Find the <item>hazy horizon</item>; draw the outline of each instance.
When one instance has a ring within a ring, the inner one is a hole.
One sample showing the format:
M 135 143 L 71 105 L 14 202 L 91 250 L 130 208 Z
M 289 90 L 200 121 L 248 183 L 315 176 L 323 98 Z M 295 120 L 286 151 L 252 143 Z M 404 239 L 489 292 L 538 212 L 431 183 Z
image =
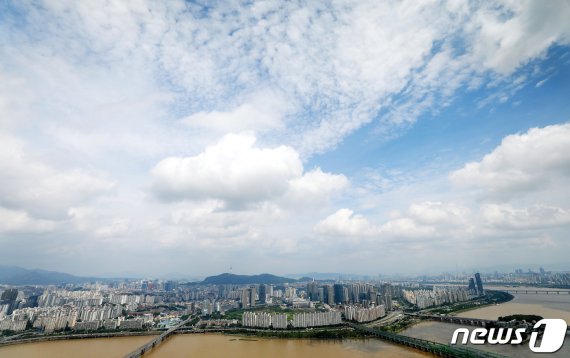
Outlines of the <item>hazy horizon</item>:
M 263 2 L 202 5 L 185 1 L 116 3 L 100 6 L 87 1 L 2 2 L 0 15 L 0 264 L 86 275 L 119 272 L 155 273 L 156 277 L 183 272 L 198 276 L 229 271 L 243 273 L 267 272 L 434 273 L 458 268 L 513 267 L 522 263 L 536 267 L 569 263 L 570 241 L 570 7 L 566 1 L 480 2 L 363 2 L 301 3 Z

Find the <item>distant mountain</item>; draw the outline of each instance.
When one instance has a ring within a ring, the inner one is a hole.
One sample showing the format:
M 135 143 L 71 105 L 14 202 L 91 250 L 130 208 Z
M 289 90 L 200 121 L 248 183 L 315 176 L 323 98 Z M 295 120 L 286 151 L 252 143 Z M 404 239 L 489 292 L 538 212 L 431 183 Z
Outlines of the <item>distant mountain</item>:
M 270 274 L 248 275 L 239 275 L 228 273 L 224 273 L 219 275 L 206 277 L 202 283 L 205 284 L 234 284 L 238 285 L 245 284 L 277 284 L 290 283 L 297 282 L 297 280 L 289 278 L 281 277 Z
M 75 284 L 96 281 L 110 281 L 110 279 L 106 279 L 90 277 L 81 277 L 72 275 L 65 273 L 36 269 L 27 269 L 15 266 L 4 266 L 0 265 L 0 284 L 19 285 L 35 285 L 68 284 L 68 283 Z
M 365 275 L 345 273 L 328 273 L 312 272 L 308 272 L 310 273 L 288 274 L 284 275 L 287 277 L 298 279 L 299 281 L 306 280 L 306 278 L 310 278 L 316 280 L 336 280 L 340 279 L 347 280 L 361 280 L 369 276 Z

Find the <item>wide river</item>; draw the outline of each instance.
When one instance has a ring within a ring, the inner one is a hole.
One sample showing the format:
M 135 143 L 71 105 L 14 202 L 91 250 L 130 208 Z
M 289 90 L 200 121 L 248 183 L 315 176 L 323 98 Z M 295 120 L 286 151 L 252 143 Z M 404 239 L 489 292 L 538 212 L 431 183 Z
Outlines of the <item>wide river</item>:
M 500 316 L 516 314 L 533 314 L 541 316 L 544 318 L 559 318 L 563 319 L 570 325 L 570 294 L 567 293 L 558 295 L 539 293 L 541 294 L 514 294 L 515 298 L 511 301 L 500 305 L 490 306 L 468 311 L 457 313 L 457 316 L 473 318 L 488 319 L 496 319 Z M 413 326 L 402 332 L 402 334 L 410 336 L 448 344 L 451 340 L 454 330 L 462 326 L 446 323 L 428 321 Z M 570 357 L 570 336 L 566 335 L 565 343 L 561 349 L 554 354 L 543 354 L 533 353 L 528 347 L 528 343 L 516 346 L 505 345 L 503 346 L 496 345 L 472 346 L 475 348 L 497 353 L 511 357 L 531 357 L 535 356 L 562 357 Z M 538 290 L 535 288 L 529 288 L 529 290 Z M 495 289 L 502 289 L 497 287 Z M 476 328 L 467 326 L 469 328 Z
M 374 339 L 333 341 L 290 339 L 247 338 L 216 334 L 204 334 L 196 335 L 174 335 L 147 356 L 152 358 L 167 357 L 186 357 L 191 356 L 221 358 L 233 357 L 237 358 L 272 357 L 320 358 L 343 357 L 351 358 L 386 357 L 426 357 L 427 355 L 418 351 Z M 43 357 L 47 358 L 86 357 L 121 357 L 150 340 L 151 336 L 71 340 L 31 343 L 0 347 L 0 357 Z M 510 302 L 496 306 L 490 306 L 460 313 L 457 316 L 490 319 L 496 319 L 500 316 L 515 314 L 535 314 L 548 318 L 563 318 L 570 324 L 570 295 L 516 294 L 515 299 Z M 401 334 L 449 344 L 453 331 L 460 326 L 439 322 L 423 322 L 406 330 Z M 512 357 L 533 357 L 527 343 L 520 346 L 477 346 L 477 348 L 490 351 Z M 566 344 L 555 354 L 547 356 L 558 357 L 570 357 L 570 336 L 566 336 Z
M 155 358 L 162 357 L 185 357 L 240 358 L 268 357 L 275 358 L 295 357 L 318 358 L 345 357 L 352 358 L 395 357 L 426 358 L 427 354 L 374 339 L 333 341 L 293 339 L 277 339 L 241 337 L 217 334 L 187 334 L 172 336 L 164 343 L 143 357 Z M 32 343 L 9 346 L 0 348 L 0 357 L 33 357 L 52 358 L 83 357 L 87 358 L 112 357 L 122 357 L 139 346 L 149 341 L 152 337 L 131 337 L 71 340 Z

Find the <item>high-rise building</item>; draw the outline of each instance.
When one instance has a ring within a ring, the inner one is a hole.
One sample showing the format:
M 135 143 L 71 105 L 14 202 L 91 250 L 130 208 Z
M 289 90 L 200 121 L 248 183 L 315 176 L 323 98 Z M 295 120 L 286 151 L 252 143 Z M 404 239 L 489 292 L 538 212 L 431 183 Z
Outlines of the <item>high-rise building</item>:
M 16 307 L 17 303 L 18 291 L 17 289 L 8 289 L 4 291 L 0 297 L 0 306 L 6 306 L 5 310 L 7 315 L 10 315 Z
M 476 289 L 474 278 L 470 278 L 469 280 L 469 284 L 468 289 L 470 292 L 474 292 L 475 294 L 477 291 L 477 287 Z
M 241 290 L 240 297 L 240 304 L 242 309 L 248 308 L 249 306 L 249 293 L 247 288 L 245 288 Z
M 334 305 L 335 301 L 334 296 L 334 287 L 331 285 L 327 285 L 323 286 L 324 299 L 323 302 L 329 305 Z
M 341 284 L 335 284 L 333 285 L 334 297 L 334 302 L 337 304 L 341 304 L 345 301 L 344 294 L 344 286 Z
M 255 306 L 256 296 L 257 295 L 256 288 L 254 287 L 252 287 L 248 289 L 249 297 L 250 308 Z
M 476 273 L 475 276 L 475 280 L 477 287 L 477 291 L 479 296 L 483 296 L 485 294 L 484 291 L 484 290 L 480 273 Z
M 165 291 L 172 291 L 176 289 L 178 285 L 177 286 L 177 282 L 169 280 L 165 282 L 164 287 Z
M 325 302 L 325 291 L 324 287 L 319 287 L 318 290 L 318 300 L 322 302 Z
M 317 282 L 313 281 L 314 282 L 309 282 L 307 285 L 307 294 L 310 300 L 313 301 L 317 301 L 318 299 L 318 286 Z
M 267 285 L 263 284 L 262 283 L 259 287 L 259 299 L 262 304 L 266 303 L 267 295 Z

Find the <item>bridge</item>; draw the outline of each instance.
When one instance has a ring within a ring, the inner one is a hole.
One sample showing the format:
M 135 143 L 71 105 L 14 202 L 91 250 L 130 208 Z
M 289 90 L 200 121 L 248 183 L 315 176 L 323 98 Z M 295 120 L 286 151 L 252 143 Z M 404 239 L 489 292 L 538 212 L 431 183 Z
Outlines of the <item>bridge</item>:
M 160 344 L 169 337 L 177 330 L 196 317 L 191 316 L 190 317 L 164 332 L 160 335 L 149 342 L 129 353 L 123 358 L 137 358 L 142 356 L 149 351 Z
M 356 330 L 365 332 L 383 340 L 384 340 L 427 352 L 437 356 L 455 358 L 469 358 L 473 357 L 490 358 L 504 357 L 504 356 L 463 346 L 453 346 L 445 344 L 401 335 L 394 333 L 382 331 L 354 323 L 346 323 L 351 327 Z
M 552 295 L 556 294 L 560 295 L 561 294 L 570 294 L 570 290 L 544 290 L 522 289 L 510 289 L 508 290 L 501 290 L 501 291 L 513 294 L 545 294 L 547 295 L 552 294 Z
M 435 321 L 450 323 L 461 325 L 466 325 L 482 327 L 487 327 L 489 323 L 496 323 L 500 321 L 481 319 L 471 318 L 452 316 L 445 316 L 429 315 L 413 313 L 403 313 L 406 315 L 415 317 L 419 318 L 428 319 Z M 570 326 L 568 326 L 566 335 L 570 335 Z
M 448 316 L 428 315 L 412 313 L 403 313 L 406 315 L 412 316 L 420 318 L 449 323 L 454 323 L 454 324 L 475 326 L 482 327 L 487 327 L 489 323 L 494 323 L 498 322 L 494 320 L 479 319 L 475 318 L 471 318 L 452 316 Z

